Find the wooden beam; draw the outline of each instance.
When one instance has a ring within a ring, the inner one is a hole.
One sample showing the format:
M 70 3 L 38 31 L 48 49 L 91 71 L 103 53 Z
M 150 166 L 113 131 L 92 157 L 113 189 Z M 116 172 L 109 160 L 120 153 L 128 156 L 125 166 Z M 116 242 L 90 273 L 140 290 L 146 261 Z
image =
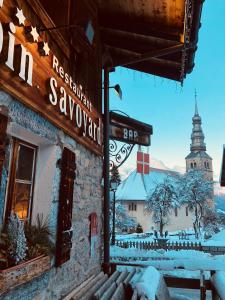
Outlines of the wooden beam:
M 186 278 L 182 278 L 167 276 L 165 274 L 164 278 L 166 283 L 168 287 L 178 288 L 191 289 L 200 289 L 200 279 Z M 212 288 L 212 286 L 210 280 L 204 280 L 205 284 L 204 286 L 206 290 L 211 290 Z
M 180 52 L 183 48 L 183 44 L 180 44 L 166 48 L 153 50 L 149 52 L 143 54 L 138 56 L 137 59 L 124 62 L 123 62 L 118 66 L 126 66 L 131 65 L 145 61 L 150 60 L 148 59 L 159 57 L 170 54 Z
M 177 27 L 165 26 L 165 24 L 159 24 L 153 23 L 149 21 L 147 22 L 143 20 L 138 20 L 134 18 L 128 18 L 122 15 L 123 16 L 104 14 L 104 12 L 103 12 L 101 13 L 100 14 L 100 26 L 106 28 L 117 30 L 121 30 L 130 33 L 142 34 L 142 35 L 160 38 L 167 39 L 173 41 L 180 42 L 180 36 L 183 31 L 183 29 L 178 29 Z

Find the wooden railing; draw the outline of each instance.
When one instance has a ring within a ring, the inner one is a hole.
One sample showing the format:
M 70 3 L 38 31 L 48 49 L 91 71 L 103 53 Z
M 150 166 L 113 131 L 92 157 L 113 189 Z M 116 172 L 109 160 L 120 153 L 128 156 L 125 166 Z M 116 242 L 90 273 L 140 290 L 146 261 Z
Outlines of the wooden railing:
M 171 275 L 163 275 L 167 287 L 174 288 L 200 290 L 200 300 L 204 300 L 208 299 L 206 296 L 206 292 L 211 290 L 211 300 L 225 300 L 224 285 L 225 287 L 225 272 L 210 270 L 210 278 L 206 280 L 205 272 L 199 269 L 200 275 L 199 273 L 199 278 L 184 278 L 174 277 Z M 131 268 L 132 267 L 141 270 L 149 266 L 139 263 L 131 262 L 127 263 L 123 262 L 115 262 L 112 263 L 114 271 L 119 266 L 127 267 Z

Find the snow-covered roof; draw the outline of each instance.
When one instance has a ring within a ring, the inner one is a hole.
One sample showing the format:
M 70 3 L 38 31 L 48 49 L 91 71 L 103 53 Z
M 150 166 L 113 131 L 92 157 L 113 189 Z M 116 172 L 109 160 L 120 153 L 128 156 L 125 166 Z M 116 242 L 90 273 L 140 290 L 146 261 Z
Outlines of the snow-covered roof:
M 174 178 L 178 173 L 174 171 L 164 170 L 154 168 L 150 168 L 150 170 L 149 174 L 143 174 L 139 173 L 135 170 L 120 184 L 116 192 L 116 199 L 119 200 L 128 200 L 132 201 L 136 200 L 139 201 L 143 201 L 147 200 L 148 196 L 158 183 L 161 183 L 167 176 Z

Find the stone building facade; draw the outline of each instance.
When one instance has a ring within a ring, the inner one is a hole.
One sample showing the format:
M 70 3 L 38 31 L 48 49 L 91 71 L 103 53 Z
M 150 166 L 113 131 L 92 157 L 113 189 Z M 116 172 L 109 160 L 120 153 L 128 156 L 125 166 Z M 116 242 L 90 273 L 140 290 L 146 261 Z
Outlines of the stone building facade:
M 56 240 L 58 207 L 59 203 L 60 170 L 57 166 L 57 161 L 61 158 L 63 147 L 67 146 L 72 151 L 76 154 L 76 177 L 74 185 L 72 220 L 73 233 L 70 260 L 66 262 L 59 268 L 54 268 L 54 257 L 52 260 L 52 268 L 47 272 L 41 276 L 30 281 L 0 296 L 1 299 L 61 299 L 62 296 L 67 294 L 72 288 L 82 282 L 91 275 L 98 273 L 101 267 L 101 253 L 102 242 L 101 238 L 102 218 L 102 190 L 101 186 L 102 174 L 102 159 L 94 154 L 37 114 L 24 106 L 15 99 L 1 90 L 0 96 L 1 110 L 7 108 L 10 121 L 7 128 L 7 134 L 9 141 L 6 151 L 6 156 L 3 171 L 0 200 L 1 226 L 2 224 L 6 202 L 7 187 L 10 170 L 10 157 L 12 145 L 12 139 L 15 138 L 34 144 L 39 148 L 39 156 L 37 162 L 37 169 L 33 205 L 32 221 L 35 222 L 38 213 L 49 218 L 49 226 Z M 95 247 L 95 255 L 91 257 L 90 230 L 90 222 L 89 217 L 92 212 L 96 212 L 98 219 L 98 234 Z M 46 155 L 49 158 L 45 160 Z
M 102 263 L 102 227 L 103 195 L 101 183 L 103 162 L 102 157 L 101 88 L 101 63 L 100 43 L 96 15 L 97 7 L 95 1 L 79 1 L 75 3 L 79 16 L 72 16 L 74 22 L 84 13 L 93 20 L 96 35 L 94 46 L 90 45 L 84 31 L 79 31 L 75 38 L 68 38 L 68 32 L 35 32 L 36 28 L 52 28 L 59 12 L 63 23 L 68 14 L 66 3 L 60 10 L 60 2 L 54 3 L 55 7 L 44 1 L 7 1 L 2 0 L 0 4 L 0 51 L 1 61 L 0 78 L 1 82 L 0 99 L 0 172 L 1 176 L 0 197 L 0 232 L 7 223 L 11 211 L 15 212 L 22 221 L 36 225 L 37 215 L 48 221 L 55 250 L 51 258 L 51 264 L 47 271 L 33 278 L 26 274 L 27 280 L 10 288 L 1 290 L 3 274 L 0 269 L 0 299 L 24 299 L 28 300 L 41 299 L 60 299 L 90 276 L 99 273 Z M 15 277 L 26 270 L 14 271 L 13 276 Z M 2 26 L 3 22 L 8 22 L 9 26 Z

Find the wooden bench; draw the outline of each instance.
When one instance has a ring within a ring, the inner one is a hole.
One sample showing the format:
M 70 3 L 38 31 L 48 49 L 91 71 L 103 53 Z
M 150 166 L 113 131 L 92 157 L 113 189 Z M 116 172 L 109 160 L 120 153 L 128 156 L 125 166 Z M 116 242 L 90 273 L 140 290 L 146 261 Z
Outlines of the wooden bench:
M 63 300 L 120 300 L 131 299 L 133 291 L 131 287 L 130 282 L 134 275 L 136 271 L 134 268 L 130 273 L 126 270 L 122 271 L 123 272 L 115 271 L 109 278 L 108 275 L 101 272 L 96 276 L 93 275 L 69 293 Z

